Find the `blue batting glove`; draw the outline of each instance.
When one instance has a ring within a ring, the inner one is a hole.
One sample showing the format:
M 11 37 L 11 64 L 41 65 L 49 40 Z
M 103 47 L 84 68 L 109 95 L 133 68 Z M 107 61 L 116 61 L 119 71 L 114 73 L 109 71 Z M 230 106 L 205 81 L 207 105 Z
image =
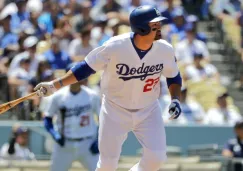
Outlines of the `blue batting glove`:
M 64 146 L 64 137 L 60 135 L 60 133 L 54 130 L 50 132 L 52 133 L 51 134 L 56 142 L 62 147 Z
M 169 119 L 172 120 L 173 119 L 177 119 L 181 113 L 180 101 L 177 99 L 173 99 L 169 107 L 169 114 L 171 115 Z
M 95 155 L 99 153 L 98 143 L 98 139 L 95 139 L 93 143 L 91 144 L 90 149 L 91 153 Z

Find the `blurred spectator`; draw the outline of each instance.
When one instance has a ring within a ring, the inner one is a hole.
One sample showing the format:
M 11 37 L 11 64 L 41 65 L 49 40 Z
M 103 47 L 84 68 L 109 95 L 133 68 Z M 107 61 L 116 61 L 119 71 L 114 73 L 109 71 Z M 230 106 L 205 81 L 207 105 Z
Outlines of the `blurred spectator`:
M 21 30 L 20 31 L 21 27 L 21 24 L 25 21 L 29 19 L 29 14 L 26 10 L 26 8 L 27 0 L 15 0 L 15 3 L 17 8 L 17 12 L 13 14 L 12 13 L 11 23 L 11 27 L 12 31 L 16 32 L 20 32 Z
M 47 62 L 49 61 L 43 60 L 41 61 L 40 61 L 38 65 L 36 77 L 35 76 L 36 80 L 36 83 L 43 82 L 45 77 L 44 74 L 45 76 L 45 71 L 47 71 L 51 70 L 51 67 L 49 63 Z
M 222 154 L 224 157 L 231 158 L 243 158 L 243 122 L 242 120 L 237 122 L 236 123 L 234 126 L 235 138 L 229 140 L 226 144 L 222 152 Z M 242 169 L 243 168 L 241 163 L 234 165 L 234 170 L 237 171 L 241 171 Z
M 3 32 L 0 39 L 0 46 L 1 56 L 6 56 L 10 53 L 13 52 L 17 52 L 19 48 L 18 43 L 18 35 L 15 34 L 11 32 L 10 24 L 11 16 L 12 15 L 8 14 L 6 10 L 3 10 L 0 14 L 0 22 L 3 30 L 2 30 Z
M 73 40 L 72 41 L 69 46 L 69 54 L 71 57 L 73 62 L 74 61 L 79 61 L 84 60 L 85 56 L 94 48 L 91 44 L 90 35 L 91 34 L 90 30 L 83 30 L 81 33 L 81 38 L 77 38 Z
M 43 2 L 43 11 L 39 18 L 38 19 L 38 25 L 41 27 L 42 31 L 50 34 L 52 33 L 57 24 L 58 18 L 62 16 L 62 13 L 61 15 L 60 10 L 58 4 L 50 1 L 48 0 L 47 0 Z
M 210 79 L 215 81 L 218 82 L 220 81 L 219 72 L 218 74 L 217 68 L 213 65 L 209 63 L 208 63 L 203 60 L 204 58 L 202 53 L 194 53 L 194 60 L 193 64 L 189 65 L 185 68 L 185 80 L 190 80 L 194 82 Z
M 196 35 L 196 39 L 200 40 L 206 43 L 207 42 L 207 38 L 205 34 L 201 32 L 198 32 L 198 17 L 195 15 L 188 15 L 186 18 L 186 22 L 189 23 L 191 23 L 193 28 L 194 31 L 195 29 Z
M 240 33 L 241 37 L 241 59 L 243 63 L 243 9 L 242 9 L 237 19 L 238 25 L 239 25 L 241 29 Z M 243 74 L 241 70 L 240 85 L 239 89 L 242 91 L 243 91 Z
M 0 75 L 7 75 L 9 63 L 9 59 L 7 57 L 3 57 L 5 58 L 0 59 Z
M 12 134 L 10 139 L 9 142 L 4 144 L 1 149 L 1 158 L 7 160 L 35 160 L 35 157 L 33 153 L 29 150 L 28 145 L 29 132 L 27 128 L 23 127 L 18 127 L 14 129 L 16 130 L 12 130 Z
M 112 36 L 116 36 L 119 35 L 119 29 L 121 25 L 119 19 L 115 18 L 109 20 L 107 25 L 109 25 L 107 26 L 111 29 L 112 33 Z
M 120 2 L 121 6 L 122 5 L 124 11 L 126 11 L 129 15 L 132 11 L 132 10 L 139 6 L 144 5 L 156 5 L 154 1 L 155 0 L 123 0 L 121 1 Z
M 91 18 L 91 14 L 90 14 L 92 6 L 91 2 L 87 0 L 85 0 L 85 1 L 81 3 L 81 13 L 76 14 L 78 15 L 73 16 L 70 22 L 71 22 L 72 28 L 76 33 L 83 29 L 84 28 L 90 27 L 91 26 L 88 26 L 93 24 L 93 19 Z
M 186 29 L 186 38 L 179 43 L 177 45 L 175 48 L 175 54 L 177 58 L 178 62 L 182 63 L 183 64 L 189 64 L 193 63 L 194 58 L 193 55 L 195 52 L 200 53 L 198 52 L 202 53 L 203 56 L 206 61 L 210 61 L 210 55 L 207 47 L 205 43 L 201 41 L 196 39 L 196 33 L 191 24 L 188 24 L 185 29 Z
M 167 18 L 168 19 L 162 22 L 165 24 L 172 24 L 173 22 L 173 16 L 172 18 L 173 13 L 172 15 L 173 11 L 178 7 L 174 7 L 174 0 L 166 0 L 166 5 L 167 7 L 161 12 L 162 16 Z
M 171 15 L 173 20 L 173 21 L 169 26 L 169 31 L 167 35 L 167 40 L 173 44 L 175 44 L 174 45 L 180 41 L 185 34 L 184 32 L 185 28 L 184 27 L 186 23 L 185 19 L 185 15 L 184 11 L 182 7 L 178 7 L 174 8 Z
M 188 97 L 187 92 L 187 88 L 183 87 L 181 91 L 181 97 L 180 102 L 181 100 L 181 105 L 182 113 L 186 119 L 188 123 L 202 123 L 203 120 L 206 115 L 201 105 L 194 100 L 190 100 Z
M 30 80 L 32 78 L 30 72 L 30 57 L 28 56 L 26 57 L 21 59 L 19 65 L 20 65 L 19 67 L 14 69 L 10 74 L 9 72 L 8 79 L 9 77 L 8 81 L 9 85 L 13 87 L 17 86 L 18 95 L 21 97 L 27 94 L 27 90 L 26 87 L 27 87 Z
M 43 54 L 45 57 L 45 58 L 49 63 L 51 67 L 51 69 L 55 70 L 58 69 L 64 69 L 71 63 L 71 59 L 69 55 L 64 51 L 61 49 L 60 48 L 60 44 L 59 39 L 55 36 L 54 35 L 51 39 L 51 49 L 47 51 Z
M 242 118 L 240 114 L 233 108 L 228 104 L 227 97 L 229 97 L 230 96 L 226 93 L 221 94 L 223 95 L 218 96 L 217 101 L 218 106 L 214 108 L 208 110 L 207 115 L 204 122 L 206 123 L 204 124 L 212 124 L 219 125 L 228 124 L 233 125 Z
M 27 10 L 29 13 L 29 19 L 28 21 L 24 21 L 22 25 L 22 29 L 25 33 L 30 35 L 35 36 L 40 39 L 40 40 L 44 38 L 45 34 L 45 32 L 41 27 L 38 22 L 38 18 L 40 17 L 43 7 L 43 4 L 41 0 L 28 0 L 27 5 Z
M 104 14 L 118 14 L 120 11 L 121 13 L 122 7 L 116 0 L 104 0 L 106 1 L 102 1 L 105 3 L 101 3 L 96 6 L 96 9 L 93 9 L 97 11 L 93 14 L 96 14 L 93 16 L 96 16 Z
M 194 100 L 189 98 L 187 93 L 187 89 L 186 87 L 182 87 L 181 92 L 181 100 L 180 98 L 181 104 L 182 114 L 178 120 L 169 120 L 168 115 L 168 110 L 170 98 L 170 96 L 166 105 L 166 106 L 162 104 L 162 107 L 164 107 L 163 114 L 163 116 L 165 123 L 178 123 L 182 124 L 195 123 L 203 123 L 203 121 L 206 115 L 201 105 Z
M 239 0 L 214 0 L 212 4 L 212 8 L 211 10 L 213 15 L 219 19 L 222 20 L 227 16 L 236 17 L 240 11 L 241 9 L 241 1 Z
M 64 16 L 62 17 L 58 20 L 56 29 L 53 31 L 53 35 L 57 37 L 59 39 L 60 49 L 62 49 L 62 50 L 67 52 L 68 51 L 68 47 L 73 37 L 71 33 L 72 31 L 71 25 L 69 21 L 69 18 L 66 16 Z
M 101 15 L 103 16 L 99 16 L 95 21 L 95 26 L 91 33 L 92 34 L 92 38 L 95 40 L 95 44 L 97 44 L 97 46 L 101 46 L 101 45 L 112 37 L 111 34 L 107 28 L 108 20 L 108 19 L 106 15 Z
M 16 55 L 13 59 L 10 65 L 9 70 L 9 74 L 11 74 L 11 72 L 15 72 L 14 70 L 18 69 L 20 64 L 20 62 L 23 58 L 30 57 L 30 66 L 29 73 L 32 77 L 36 75 L 36 73 L 39 61 L 44 57 L 41 56 L 36 54 L 36 48 L 38 41 L 37 37 L 31 36 L 27 38 L 24 41 L 23 45 L 25 49 L 25 51 Z
M 188 14 L 192 14 L 196 15 L 201 18 L 202 12 L 201 14 L 201 10 L 203 3 L 206 0 L 181 0 L 182 4 L 182 5 L 185 9 Z

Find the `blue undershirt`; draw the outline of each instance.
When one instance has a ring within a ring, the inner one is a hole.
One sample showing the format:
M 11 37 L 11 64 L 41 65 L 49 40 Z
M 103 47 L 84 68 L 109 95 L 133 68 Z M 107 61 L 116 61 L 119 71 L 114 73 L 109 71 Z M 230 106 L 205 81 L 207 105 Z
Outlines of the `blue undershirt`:
M 152 47 L 152 45 L 149 49 L 145 50 L 142 50 L 136 47 L 135 43 L 134 42 L 134 33 L 131 33 L 131 41 L 133 46 L 137 53 L 140 58 L 140 59 L 144 59 L 143 58 Z

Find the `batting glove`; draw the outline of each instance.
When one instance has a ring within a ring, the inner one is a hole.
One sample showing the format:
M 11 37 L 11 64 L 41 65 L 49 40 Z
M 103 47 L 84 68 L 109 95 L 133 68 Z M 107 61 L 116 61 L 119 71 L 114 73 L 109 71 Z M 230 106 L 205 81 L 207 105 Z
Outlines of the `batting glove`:
M 65 140 L 63 136 L 58 133 L 60 132 L 54 131 L 53 136 L 54 140 L 62 147 L 64 146 Z
M 37 95 L 40 97 L 46 97 L 51 95 L 56 91 L 58 90 L 56 89 L 53 82 L 52 81 L 50 82 L 43 82 L 38 84 L 34 89 L 36 92 L 37 90 Z
M 91 153 L 95 155 L 99 153 L 98 143 L 98 139 L 95 139 L 95 140 L 91 145 L 90 149 Z
M 180 101 L 177 99 L 173 99 L 169 107 L 169 114 L 171 115 L 170 118 L 171 119 L 177 119 L 181 113 Z

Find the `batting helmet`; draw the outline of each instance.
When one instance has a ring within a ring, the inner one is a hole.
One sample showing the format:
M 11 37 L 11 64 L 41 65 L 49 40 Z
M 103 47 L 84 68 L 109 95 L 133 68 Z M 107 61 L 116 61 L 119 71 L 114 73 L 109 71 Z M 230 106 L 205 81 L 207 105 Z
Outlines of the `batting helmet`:
M 148 5 L 143 5 L 145 6 L 140 6 L 136 8 L 131 12 L 130 17 L 130 22 L 131 28 L 133 32 L 138 34 L 142 36 L 149 34 L 151 30 L 150 26 L 147 24 L 151 22 L 156 22 L 161 21 L 167 18 L 163 17 L 162 17 L 160 12 L 159 11 L 159 10 L 152 6 Z

